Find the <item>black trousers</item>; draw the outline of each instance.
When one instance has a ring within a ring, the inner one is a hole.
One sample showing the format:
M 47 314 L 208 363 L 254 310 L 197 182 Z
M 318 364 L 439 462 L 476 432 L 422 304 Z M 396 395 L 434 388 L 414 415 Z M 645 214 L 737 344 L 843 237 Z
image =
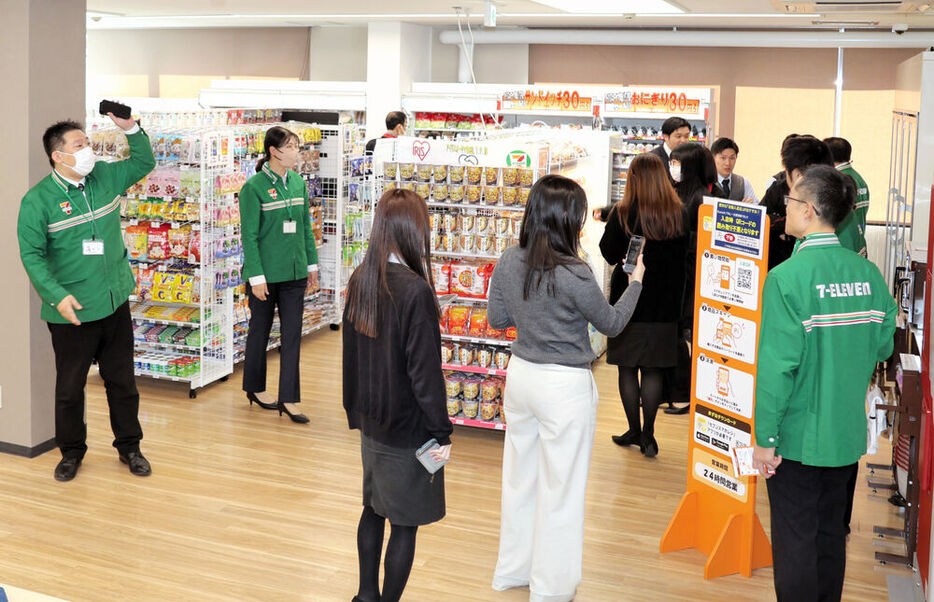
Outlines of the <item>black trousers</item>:
M 847 504 L 848 483 L 857 469 L 857 464 L 840 467 L 816 467 L 785 459 L 776 470 L 776 474 L 766 481 L 771 509 L 771 528 L 775 587 L 778 602 L 841 601 L 846 563 L 846 534 L 844 520 Z
M 304 296 L 307 285 L 307 277 L 298 280 L 267 284 L 268 293 L 265 301 L 261 301 L 252 294 L 252 287 L 248 286 L 251 315 L 246 345 L 243 375 L 243 391 L 255 393 L 266 391 L 267 347 L 275 310 L 278 306 L 281 336 L 278 400 L 283 403 L 296 403 L 301 402 L 299 370 L 302 321 L 304 306 Z
M 55 355 L 56 371 L 55 400 L 55 433 L 56 443 L 64 457 L 82 458 L 86 452 L 85 389 L 89 369 L 93 360 L 98 362 L 100 375 L 104 380 L 112 430 L 115 438 L 112 445 L 122 453 L 138 451 L 142 433 L 138 418 L 139 398 L 134 372 L 133 328 L 128 301 L 108 317 L 78 325 L 48 323 Z

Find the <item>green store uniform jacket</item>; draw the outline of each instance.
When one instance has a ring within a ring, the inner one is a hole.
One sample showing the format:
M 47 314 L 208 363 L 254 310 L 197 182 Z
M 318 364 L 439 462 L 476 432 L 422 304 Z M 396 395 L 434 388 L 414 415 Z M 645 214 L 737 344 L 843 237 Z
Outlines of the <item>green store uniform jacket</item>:
M 892 352 L 897 307 L 878 268 L 866 259 L 842 247 L 834 233 L 816 233 L 801 239 L 790 258 L 772 270 L 765 281 L 756 383 L 755 426 L 757 446 L 777 448 L 776 455 L 812 466 L 837 467 L 856 463 L 866 450 L 866 424 L 865 395 L 876 363 L 888 358 Z
M 239 202 L 241 217 L 241 234 L 244 257 L 243 278 L 253 286 L 265 283 L 274 283 L 298 280 L 317 270 L 318 257 L 310 219 L 308 193 L 304 179 L 296 172 L 288 170 L 284 179 L 277 175 L 266 162 L 261 170 L 245 183 L 239 195 Z M 284 224 L 289 221 L 295 221 L 295 233 L 285 233 Z
M 867 247 L 865 238 L 866 226 L 866 220 L 869 204 L 869 194 L 867 184 L 848 162 L 836 166 L 839 171 L 853 178 L 857 193 L 857 198 L 855 208 L 836 229 L 840 242 L 844 247 L 854 251 L 865 257 L 867 256 Z
M 120 195 L 154 169 L 155 163 L 148 135 L 136 126 L 126 133 L 131 158 L 114 163 L 98 162 L 85 178 L 83 191 L 54 171 L 28 191 L 21 201 L 17 229 L 21 260 L 34 287 L 42 300 L 41 319 L 51 323 L 68 323 L 57 310 L 57 305 L 70 293 L 84 307 L 75 314 L 82 323 L 105 318 L 126 302 L 136 285 L 128 260 L 120 223 Z M 103 255 L 84 255 L 83 241 L 93 239 L 104 241 Z

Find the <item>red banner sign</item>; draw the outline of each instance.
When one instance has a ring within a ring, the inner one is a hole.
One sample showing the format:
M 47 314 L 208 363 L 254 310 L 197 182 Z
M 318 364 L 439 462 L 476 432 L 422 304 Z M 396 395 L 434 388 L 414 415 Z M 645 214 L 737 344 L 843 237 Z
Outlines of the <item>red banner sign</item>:
M 593 107 L 593 101 L 592 97 L 581 96 L 577 91 L 569 90 L 556 91 L 536 90 L 527 90 L 515 92 L 508 92 L 503 94 L 501 108 L 505 110 L 556 111 L 574 111 L 591 112 Z

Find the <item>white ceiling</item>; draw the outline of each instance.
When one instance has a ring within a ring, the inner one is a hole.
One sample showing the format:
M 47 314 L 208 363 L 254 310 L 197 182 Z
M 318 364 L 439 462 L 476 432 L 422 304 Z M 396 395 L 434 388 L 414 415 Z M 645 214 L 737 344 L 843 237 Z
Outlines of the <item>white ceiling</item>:
M 398 20 L 436 26 L 452 26 L 457 24 L 455 5 L 470 13 L 470 22 L 474 27 L 481 24 L 484 0 L 358 0 L 344 3 L 315 0 L 160 0 L 87 0 L 89 29 L 134 28 L 296 26 L 347 25 L 364 25 L 371 20 Z M 915 0 L 903 2 L 903 11 L 866 13 L 852 12 L 821 14 L 815 11 L 812 0 L 662 0 L 685 11 L 681 14 L 626 14 L 627 6 L 632 7 L 631 0 L 616 0 L 607 4 L 613 6 L 612 13 L 601 15 L 572 15 L 530 0 L 496 0 L 497 27 L 555 27 L 564 28 L 597 27 L 606 28 L 667 27 L 716 29 L 747 28 L 783 29 L 788 28 L 842 27 L 838 22 L 856 22 L 846 27 L 866 26 L 872 20 L 875 27 L 886 29 L 897 23 L 903 23 L 914 29 L 934 29 L 934 4 Z M 801 13 L 787 14 L 785 5 L 795 5 Z M 821 19 L 832 23 L 813 23 Z

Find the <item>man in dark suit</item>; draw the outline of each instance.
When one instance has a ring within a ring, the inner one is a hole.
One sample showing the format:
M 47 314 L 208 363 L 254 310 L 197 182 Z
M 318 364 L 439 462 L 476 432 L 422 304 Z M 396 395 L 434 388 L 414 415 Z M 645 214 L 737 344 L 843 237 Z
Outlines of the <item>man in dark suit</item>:
M 722 197 L 731 200 L 749 202 L 757 205 L 759 201 L 751 184 L 748 179 L 735 173 L 734 170 L 739 151 L 737 144 L 730 138 L 723 137 L 716 140 L 711 147 L 711 152 L 714 158 L 717 172 L 717 186 Z

